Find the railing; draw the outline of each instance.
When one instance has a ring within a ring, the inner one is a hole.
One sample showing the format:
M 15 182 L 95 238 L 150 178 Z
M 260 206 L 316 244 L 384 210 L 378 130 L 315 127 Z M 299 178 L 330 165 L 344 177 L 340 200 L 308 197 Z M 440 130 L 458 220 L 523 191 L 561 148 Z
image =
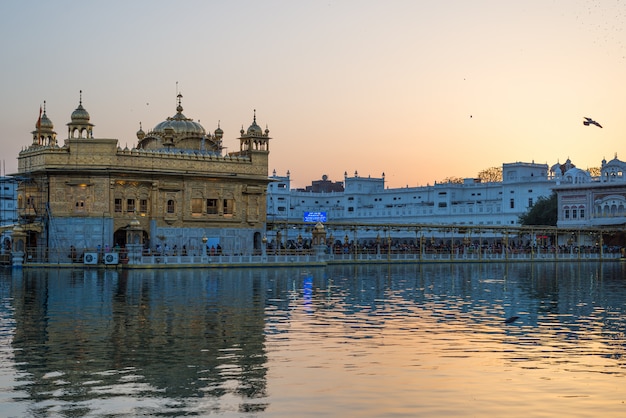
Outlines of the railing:
M 283 250 L 267 252 L 258 251 L 253 254 L 194 254 L 190 255 L 154 253 L 138 254 L 125 252 L 123 248 L 120 252 L 108 251 L 86 250 L 78 254 L 66 251 L 38 253 L 35 249 L 30 249 L 25 252 L 23 259 L 23 266 L 49 265 L 80 266 L 98 265 L 109 266 L 126 265 L 136 267 L 212 266 L 314 264 L 403 262 L 407 263 L 424 262 L 476 262 L 537 261 L 600 261 L 617 260 L 621 258 L 621 251 L 553 251 L 499 251 L 487 250 L 461 251 L 457 248 L 452 250 L 406 251 L 388 250 L 384 252 L 380 251 L 355 251 L 339 252 L 304 250 Z

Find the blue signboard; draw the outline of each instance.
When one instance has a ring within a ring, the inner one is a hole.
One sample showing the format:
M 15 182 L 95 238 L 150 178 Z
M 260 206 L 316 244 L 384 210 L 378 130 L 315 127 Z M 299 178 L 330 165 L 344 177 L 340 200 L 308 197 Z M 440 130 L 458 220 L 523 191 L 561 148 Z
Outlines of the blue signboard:
M 323 223 L 327 221 L 327 217 L 326 212 L 304 212 L 303 222 L 321 222 Z

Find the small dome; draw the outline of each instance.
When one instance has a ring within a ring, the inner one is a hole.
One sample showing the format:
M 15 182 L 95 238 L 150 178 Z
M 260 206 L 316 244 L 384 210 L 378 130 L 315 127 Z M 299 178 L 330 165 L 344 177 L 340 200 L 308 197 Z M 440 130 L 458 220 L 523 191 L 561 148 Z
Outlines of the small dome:
M 218 126 L 216 130 L 214 131 L 215 137 L 219 139 L 223 137 L 223 131 L 220 126 L 219 122 L 218 121 Z
M 256 123 L 256 121 L 248 128 L 247 133 L 249 135 L 253 135 L 257 136 L 258 135 L 262 135 L 262 130 Z
M 137 132 L 136 135 L 139 140 L 143 140 L 141 139 L 145 138 L 145 133 L 142 128 L 141 121 L 140 124 L 140 128 Z
M 80 90 L 79 95 L 80 93 L 79 100 L 79 106 L 72 112 L 71 117 L 72 122 L 89 122 L 90 118 L 90 115 L 82 105 L 82 90 Z
M 54 129 L 54 126 L 52 122 L 47 116 L 44 112 L 43 114 L 40 121 L 40 125 L 41 129 Z
M 90 120 L 90 116 L 88 112 L 86 111 L 82 105 L 83 104 L 79 104 L 79 106 L 72 112 L 71 117 L 72 122 L 76 122 L 83 121 L 87 122 Z
M 253 121 L 252 123 L 247 130 L 246 134 L 249 136 L 262 136 L 263 132 L 261 128 L 257 125 L 256 120 L 256 110 L 255 108 L 254 113 Z M 243 128 L 242 130 L 242 136 L 243 134 Z

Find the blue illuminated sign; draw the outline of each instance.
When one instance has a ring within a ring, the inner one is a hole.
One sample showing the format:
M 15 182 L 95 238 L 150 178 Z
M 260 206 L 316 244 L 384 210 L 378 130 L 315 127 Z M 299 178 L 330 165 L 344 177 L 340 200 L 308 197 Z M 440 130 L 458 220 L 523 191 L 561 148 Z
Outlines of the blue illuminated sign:
M 304 212 L 303 222 L 308 222 L 323 222 L 321 223 L 327 222 L 327 216 L 326 212 Z

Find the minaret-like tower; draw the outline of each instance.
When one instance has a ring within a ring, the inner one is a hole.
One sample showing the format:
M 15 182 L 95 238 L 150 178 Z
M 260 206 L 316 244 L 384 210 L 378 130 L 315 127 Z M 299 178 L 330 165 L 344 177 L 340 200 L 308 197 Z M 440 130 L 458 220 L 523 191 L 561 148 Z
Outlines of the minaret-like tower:
M 254 112 L 253 121 L 247 131 L 244 131 L 243 126 L 240 132 L 240 152 L 261 151 L 269 152 L 269 130 L 267 127 L 263 133 L 262 129 L 256 124 L 256 109 Z
M 43 146 L 57 146 L 56 133 L 54 130 L 54 126 L 51 120 L 47 117 L 46 112 L 46 103 L 44 100 L 43 109 L 40 108 L 40 115 L 36 123 L 35 131 L 32 131 L 33 138 L 32 147 Z
M 67 124 L 68 128 L 68 138 L 93 138 L 93 129 L 94 125 L 90 123 L 90 114 L 86 111 L 82 105 L 82 89 L 80 92 L 79 106 L 72 112 L 71 117 L 71 122 Z

